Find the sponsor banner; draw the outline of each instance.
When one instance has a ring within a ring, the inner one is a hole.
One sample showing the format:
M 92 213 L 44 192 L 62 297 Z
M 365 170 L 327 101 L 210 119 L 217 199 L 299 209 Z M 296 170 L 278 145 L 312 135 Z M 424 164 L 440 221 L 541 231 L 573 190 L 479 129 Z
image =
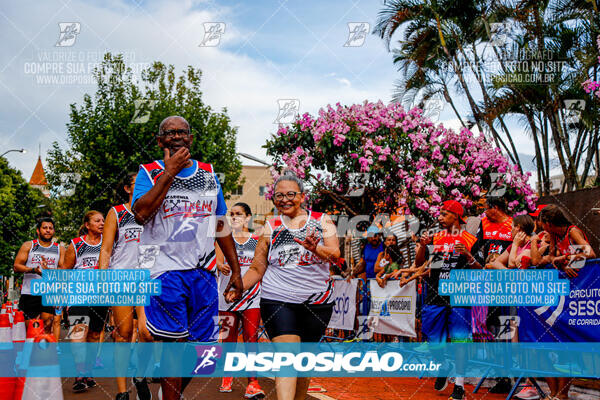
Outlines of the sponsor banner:
M 333 312 L 328 327 L 333 329 L 354 330 L 354 326 L 356 314 L 356 299 L 358 279 L 353 279 L 348 282 L 348 281 L 340 279 L 335 280 L 333 296 L 334 302 Z
M 42 279 L 37 279 L 31 282 L 31 295 L 42 296 L 42 305 L 47 306 L 119 306 L 148 305 L 150 301 L 150 296 L 161 295 L 161 281 L 150 278 L 150 271 L 139 269 L 124 269 L 120 270 L 104 269 L 82 269 L 70 270 L 48 269 L 43 271 Z
M 1 351 L 2 360 L 7 361 L 19 351 L 29 354 L 25 363 L 6 362 L 0 363 L 0 376 L 57 377 L 77 377 L 78 373 L 74 360 L 75 353 L 84 351 L 98 355 L 98 363 L 89 366 L 90 376 L 96 377 L 133 376 L 159 377 L 164 376 L 196 376 L 209 377 L 232 376 L 236 377 L 251 376 L 367 377 L 379 376 L 402 377 L 437 376 L 447 374 L 446 370 L 440 369 L 444 361 L 453 364 L 458 357 L 467 360 L 465 371 L 453 371 L 454 376 L 481 376 L 482 368 L 487 369 L 487 377 L 546 376 L 583 377 L 600 376 L 600 350 L 589 343 L 448 343 L 444 345 L 429 346 L 423 343 L 380 343 L 368 342 L 337 343 L 332 342 L 312 343 L 196 343 L 103 343 L 101 347 L 96 343 L 60 343 L 60 353 L 56 343 L 37 343 L 27 342 L 10 351 Z M 154 354 L 160 348 L 164 357 L 156 368 L 153 360 L 146 365 L 139 364 L 139 353 Z M 125 352 L 131 356 L 128 362 L 115 367 L 114 356 Z
M 401 288 L 398 281 L 388 281 L 387 285 L 382 289 L 375 280 L 369 280 L 371 296 L 371 307 L 369 313 L 369 327 L 371 325 L 376 333 L 416 337 L 415 324 L 416 294 L 416 283 L 413 281 Z
M 569 280 L 570 286 L 568 296 L 560 296 L 557 305 L 546 305 L 538 307 L 519 307 L 520 324 L 518 329 L 519 341 L 524 342 L 595 342 L 600 341 L 600 260 L 593 260 L 587 262 L 583 268 L 577 270 L 578 276 Z M 561 270 L 560 275 L 563 280 L 567 278 Z

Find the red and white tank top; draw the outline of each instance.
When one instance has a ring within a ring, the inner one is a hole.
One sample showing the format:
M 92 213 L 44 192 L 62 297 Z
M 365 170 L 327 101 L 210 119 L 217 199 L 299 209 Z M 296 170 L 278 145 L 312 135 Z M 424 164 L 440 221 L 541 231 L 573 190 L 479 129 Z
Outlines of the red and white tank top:
M 324 304 L 332 302 L 333 282 L 330 278 L 329 271 L 330 264 L 296 242 L 294 238 L 305 240 L 307 231 L 315 230 L 316 234 L 321 237 L 319 244 L 323 244 L 323 237 L 322 213 L 308 211 L 307 221 L 303 227 L 298 229 L 289 229 L 279 216 L 268 221 L 271 230 L 268 257 L 268 267 L 262 280 L 262 290 L 261 297 L 265 299 L 293 303 Z
M 98 269 L 98 261 L 102 242 L 102 238 L 99 243 L 95 245 L 90 245 L 86 240 L 87 235 L 72 239 L 72 243 L 74 247 L 76 255 L 76 260 L 73 269 Z
M 45 257 L 48 269 L 55 269 L 57 268 L 60 256 L 60 246 L 54 242 L 48 246 L 44 246 L 36 239 L 32 241 L 31 248 L 28 254 L 28 257 L 25 265 L 30 268 L 36 268 L 40 266 L 42 261 L 42 257 Z M 25 273 L 23 279 L 21 294 L 31 294 L 31 281 L 35 279 L 39 279 L 42 277 L 33 273 Z
M 151 272 L 151 277 L 155 277 L 167 271 L 178 270 L 204 269 L 212 273 L 216 273 L 216 257 L 214 244 L 216 233 L 216 215 L 218 200 L 219 187 L 212 165 L 198 162 L 194 160 L 195 172 L 187 177 L 176 176 L 168 191 L 162 204 L 144 228 L 140 236 L 139 251 L 139 260 L 140 268 L 148 268 Z M 164 172 L 164 168 L 158 161 L 141 166 L 154 185 Z
M 227 303 L 224 298 L 222 293 L 229 283 L 231 274 L 227 275 L 219 274 L 218 284 L 219 286 L 219 311 L 242 311 L 253 308 L 259 308 L 261 285 L 260 281 L 248 290 L 244 291 L 240 300 L 231 303 Z M 234 238 L 235 245 L 242 276 L 248 271 L 253 260 L 258 240 L 256 236 L 251 236 L 244 243 L 240 243 Z
M 117 218 L 117 230 L 114 242 L 112 253 L 110 260 L 109 268 L 114 269 L 131 269 L 138 268 L 138 248 L 140 237 L 143 227 L 136 223 L 134 216 L 126 207 L 124 203 L 113 208 Z
M 576 225 L 572 225 L 568 227 L 568 228 L 564 237 L 559 241 L 557 240 L 556 246 L 559 251 L 562 255 L 574 255 L 583 250 L 577 245 L 572 243 L 570 236 L 570 231 L 574 228 L 580 229 L 575 226 Z M 587 242 L 587 237 L 584 232 L 580 230 L 586 240 Z

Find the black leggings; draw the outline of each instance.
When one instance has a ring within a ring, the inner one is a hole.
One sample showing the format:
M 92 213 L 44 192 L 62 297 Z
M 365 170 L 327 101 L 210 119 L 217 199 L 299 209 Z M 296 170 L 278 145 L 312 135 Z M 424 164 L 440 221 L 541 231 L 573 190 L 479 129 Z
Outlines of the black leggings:
M 319 342 L 327 327 L 332 314 L 333 303 L 327 304 L 305 304 L 287 303 L 273 300 L 261 299 L 260 305 L 261 315 L 265 328 L 270 339 L 274 338 L 281 335 L 290 334 L 300 336 L 302 342 Z

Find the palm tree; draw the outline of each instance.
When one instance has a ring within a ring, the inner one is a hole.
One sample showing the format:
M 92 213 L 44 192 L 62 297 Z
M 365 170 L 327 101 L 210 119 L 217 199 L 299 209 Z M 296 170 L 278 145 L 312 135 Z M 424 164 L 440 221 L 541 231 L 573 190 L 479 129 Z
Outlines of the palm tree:
M 537 170 L 538 189 L 540 193 L 550 193 L 551 145 L 566 179 L 563 189 L 570 190 L 584 186 L 592 164 L 595 163 L 596 177 L 600 176 L 598 104 L 588 101 L 580 123 L 576 125 L 567 125 L 564 104 L 565 99 L 585 98 L 580 85 L 585 79 L 597 77 L 598 72 L 596 38 L 598 30 L 597 0 L 519 0 L 509 1 L 393 0 L 386 1 L 378 16 L 374 32 L 384 40 L 389 48 L 394 34 L 400 31 L 402 39 L 393 51 L 394 60 L 403 76 L 394 85 L 394 100 L 411 106 L 437 95 L 444 96 L 463 125 L 476 124 L 480 132 L 490 135 L 499 147 L 520 167 L 520 160 L 506 120 L 520 121 L 533 140 Z M 553 81 L 541 84 L 514 82 L 515 74 L 507 60 L 517 59 L 524 51 L 533 51 L 542 54 L 553 54 L 564 62 L 564 67 Z M 514 28 L 506 46 L 492 46 L 488 45 L 491 23 L 512 23 Z M 453 89 L 464 95 L 471 114 L 462 118 L 454 100 Z M 491 56 L 498 67 L 490 70 L 485 68 L 486 62 Z

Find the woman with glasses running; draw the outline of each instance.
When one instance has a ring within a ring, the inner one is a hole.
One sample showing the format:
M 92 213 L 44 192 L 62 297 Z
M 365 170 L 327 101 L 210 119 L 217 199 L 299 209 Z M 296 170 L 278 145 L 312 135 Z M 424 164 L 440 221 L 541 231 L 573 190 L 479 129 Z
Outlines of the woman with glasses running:
M 329 264 L 340 257 L 339 245 L 335 226 L 328 215 L 308 210 L 302 207 L 305 197 L 303 182 L 293 173 L 287 172 L 276 180 L 274 187 L 273 201 L 279 216 L 268 221 L 258 241 L 254 258 L 250 267 L 243 277 L 244 290 L 249 289 L 262 280 L 260 309 L 263 322 L 268 335 L 272 342 L 280 343 L 319 342 L 331 318 L 333 303 L 333 282 L 329 277 Z M 275 381 L 278 400 L 304 399 L 310 382 L 310 378 L 276 377 Z M 231 300 L 229 292 L 226 299 Z
M 222 325 L 221 332 L 222 342 L 237 342 L 238 336 L 238 328 L 241 321 L 244 343 L 258 342 L 258 329 L 260 325 L 260 281 L 243 293 L 241 299 L 231 303 L 226 302 L 220 290 L 219 293 L 219 319 Z M 251 208 L 245 203 L 240 202 L 233 205 L 230 211 L 232 233 L 242 275 L 248 270 L 252 261 L 259 238 L 251 234 L 249 230 L 249 223 L 252 217 Z M 224 259 L 224 255 L 217 246 L 216 250 L 217 266 L 219 273 L 219 287 L 225 288 L 228 284 L 231 271 Z M 256 377 L 248 377 L 248 383 L 244 397 L 249 399 L 265 397 L 265 393 L 261 388 Z M 232 392 L 233 377 L 223 377 L 219 392 Z
M 104 223 L 103 214 L 92 209 L 86 213 L 79 231 L 80 236 L 72 240 L 67 249 L 63 267 L 67 269 L 97 269 L 101 246 Z M 69 331 L 67 337 L 72 343 L 79 343 L 88 342 L 99 343 L 108 312 L 108 307 L 96 306 L 73 306 L 68 308 L 69 318 Z M 97 385 L 95 380 L 87 376 L 91 369 L 92 362 L 88 359 L 95 359 L 95 354 L 86 351 L 85 347 L 80 345 L 73 349 L 76 368 L 80 376 L 76 378 L 73 387 L 73 392 L 82 392 Z

